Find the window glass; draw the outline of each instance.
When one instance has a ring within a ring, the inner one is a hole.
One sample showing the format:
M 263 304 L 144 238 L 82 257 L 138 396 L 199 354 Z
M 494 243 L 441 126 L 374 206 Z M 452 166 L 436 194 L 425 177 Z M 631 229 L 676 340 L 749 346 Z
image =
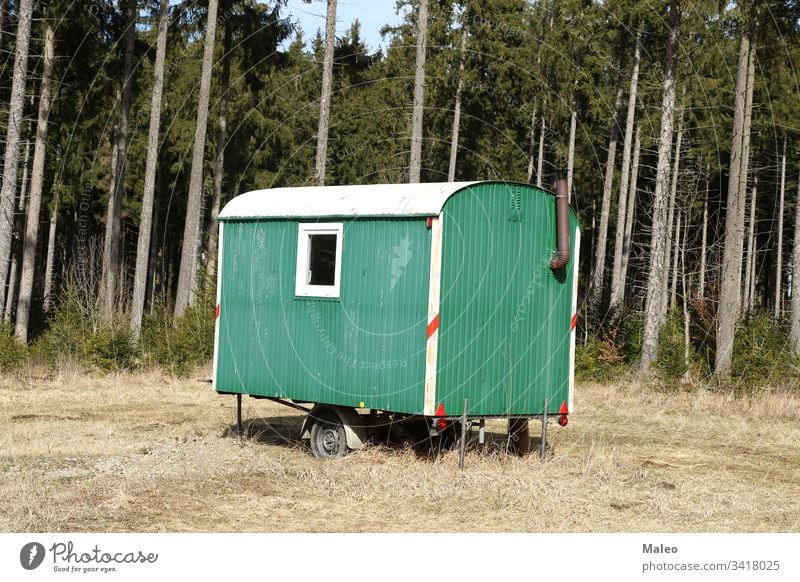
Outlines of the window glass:
M 337 234 L 314 234 L 309 236 L 309 262 L 308 283 L 311 285 L 327 285 L 331 286 L 335 284 L 336 250 L 337 238 Z

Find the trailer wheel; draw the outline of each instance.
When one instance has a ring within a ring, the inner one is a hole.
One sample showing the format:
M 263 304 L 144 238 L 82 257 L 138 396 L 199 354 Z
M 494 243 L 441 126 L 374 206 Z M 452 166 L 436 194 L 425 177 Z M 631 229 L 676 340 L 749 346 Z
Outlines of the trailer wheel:
M 529 419 L 525 418 L 516 418 L 508 420 L 508 447 L 509 451 L 519 456 L 526 456 L 530 451 Z
M 324 410 L 311 419 L 312 423 L 310 433 L 310 444 L 311 450 L 315 457 L 320 458 L 332 458 L 344 456 L 348 451 L 345 429 L 341 419 L 335 412 L 328 410 Z

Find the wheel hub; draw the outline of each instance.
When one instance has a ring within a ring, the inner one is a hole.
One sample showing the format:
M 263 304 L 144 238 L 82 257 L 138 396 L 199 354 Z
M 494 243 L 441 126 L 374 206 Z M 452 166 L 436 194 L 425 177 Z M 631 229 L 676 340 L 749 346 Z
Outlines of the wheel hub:
M 339 438 L 338 431 L 330 428 L 325 429 L 322 435 L 322 445 L 324 449 L 328 452 L 333 453 L 337 451 L 339 443 Z

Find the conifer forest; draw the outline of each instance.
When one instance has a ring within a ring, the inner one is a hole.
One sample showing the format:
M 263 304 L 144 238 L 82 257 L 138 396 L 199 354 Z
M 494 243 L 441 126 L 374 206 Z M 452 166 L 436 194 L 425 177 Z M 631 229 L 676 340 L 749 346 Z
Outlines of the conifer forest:
M 337 0 L 304 3 L 328 18 L 318 31 L 303 30 L 283 0 L 0 0 L 0 150 L 3 156 L 0 211 L 0 370 L 32 360 L 51 366 L 69 360 L 89 368 L 126 369 L 153 363 L 181 373 L 210 358 L 213 342 L 218 212 L 233 197 L 249 190 L 286 186 L 497 180 L 530 183 L 552 191 L 557 177 L 565 177 L 582 226 L 576 373 L 582 379 L 611 380 L 634 370 L 677 386 L 702 382 L 744 390 L 777 383 L 796 384 L 800 351 L 800 181 L 800 2 L 673 0 L 399 0 L 378 47 L 366 42 L 358 19 L 343 33 L 335 31 Z

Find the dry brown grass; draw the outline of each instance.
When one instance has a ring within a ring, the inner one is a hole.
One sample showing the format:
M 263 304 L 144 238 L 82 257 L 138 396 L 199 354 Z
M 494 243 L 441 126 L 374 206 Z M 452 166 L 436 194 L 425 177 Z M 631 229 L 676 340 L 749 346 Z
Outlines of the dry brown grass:
M 496 446 L 468 451 L 465 473 L 458 472 L 456 454 L 430 458 L 409 448 L 373 446 L 338 461 L 317 461 L 297 441 L 301 419 L 300 413 L 269 402 L 245 399 L 245 416 L 264 429 L 257 439 L 240 440 L 223 436 L 234 417 L 234 398 L 217 396 L 206 383 L 168 378 L 156 373 L 92 377 L 72 373 L 50 378 L 25 377 L 0 379 L 0 531 L 683 531 L 800 531 L 800 394 L 776 392 L 745 400 L 701 390 L 663 394 L 632 385 L 580 385 L 577 390 L 578 410 L 565 430 L 555 426 L 549 432 L 554 455 L 542 465 L 536 456 L 520 459 L 498 453 Z M 491 427 L 500 439 L 504 425 L 494 422 Z

